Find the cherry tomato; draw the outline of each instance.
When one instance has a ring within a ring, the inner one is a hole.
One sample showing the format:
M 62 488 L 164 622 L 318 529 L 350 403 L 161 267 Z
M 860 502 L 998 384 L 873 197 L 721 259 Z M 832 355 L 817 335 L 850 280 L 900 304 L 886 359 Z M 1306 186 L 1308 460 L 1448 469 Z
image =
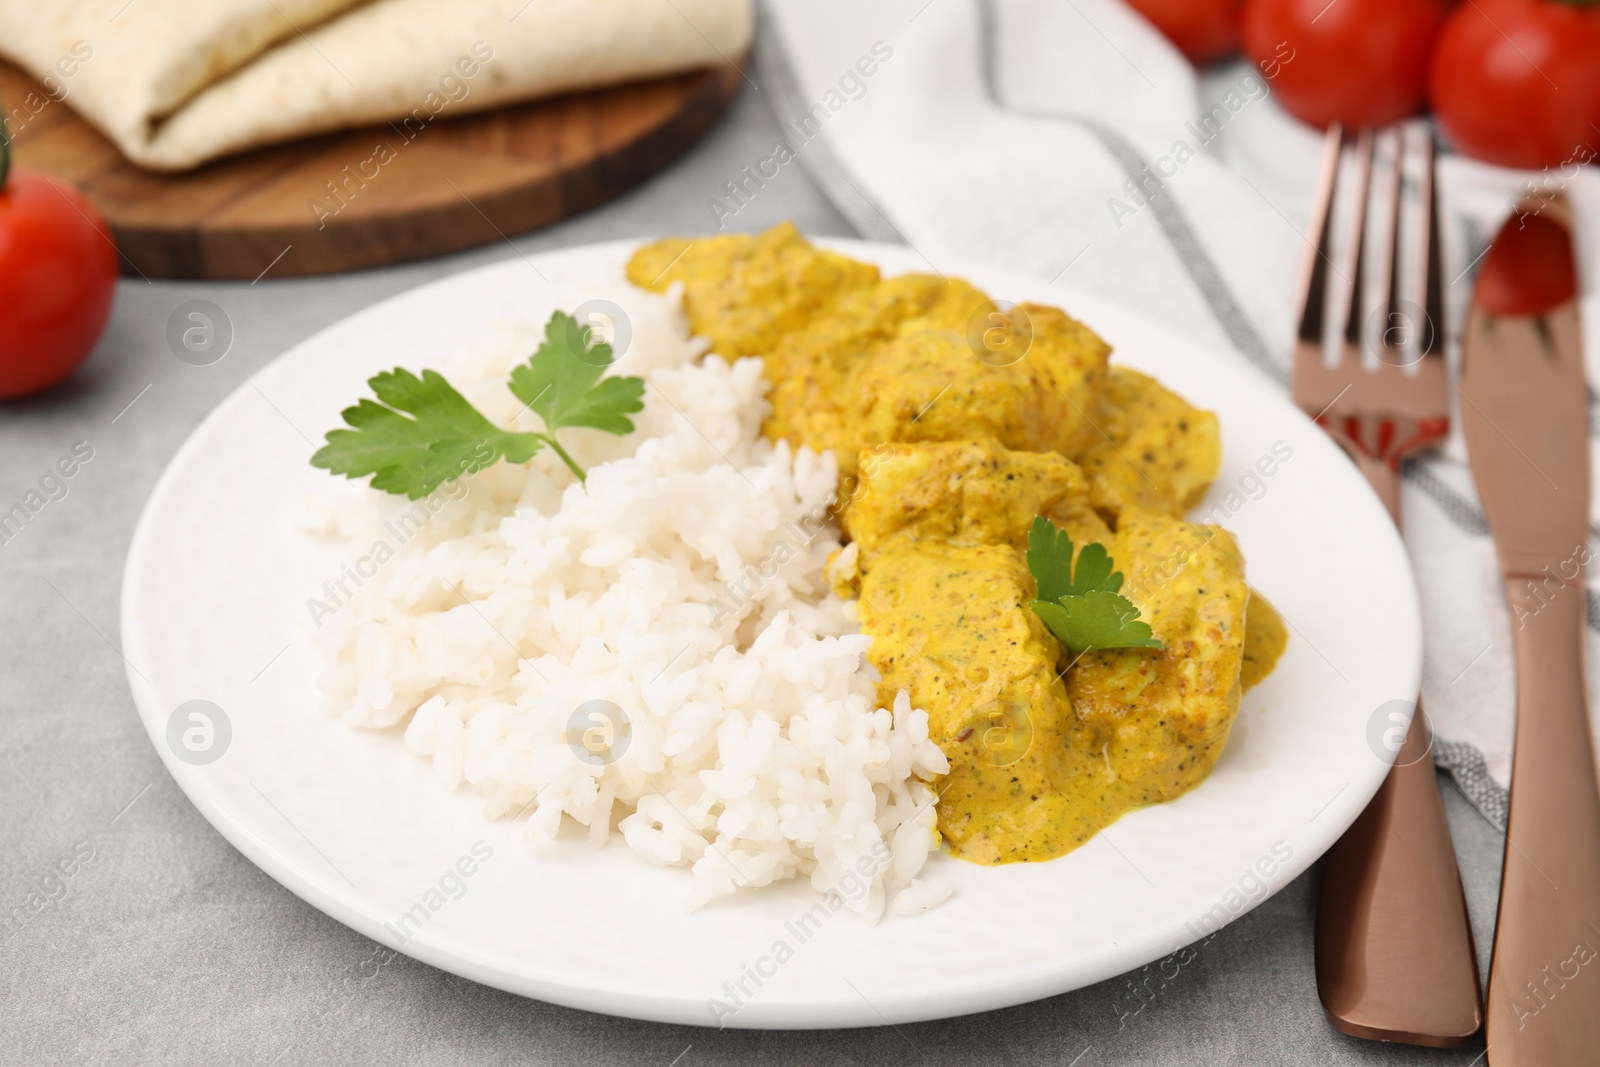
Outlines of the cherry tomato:
M 1430 99 L 1440 128 L 1459 150 L 1484 161 L 1508 167 L 1537 168 L 1590 161 L 1600 146 L 1600 6 L 1530 0 L 1474 0 L 1453 10 L 1440 35 L 1430 74 Z
M 1275 62 L 1278 69 L 1270 85 L 1283 106 L 1298 118 L 1321 128 L 1338 121 L 1349 127 L 1386 125 L 1416 113 L 1424 100 L 1430 50 L 1445 12 L 1440 0 L 1247 0 L 1243 13 L 1242 32 L 1245 53 L 1260 66 Z
M 1239 46 L 1239 19 L 1242 0 L 1128 0 L 1129 4 L 1158 29 L 1195 64 L 1203 64 L 1237 50 Z
M 8 167 L 8 147 L 0 131 L 0 399 L 34 394 L 64 380 L 83 362 L 102 333 L 111 310 L 119 261 L 109 230 L 90 203 L 77 190 L 41 174 Z

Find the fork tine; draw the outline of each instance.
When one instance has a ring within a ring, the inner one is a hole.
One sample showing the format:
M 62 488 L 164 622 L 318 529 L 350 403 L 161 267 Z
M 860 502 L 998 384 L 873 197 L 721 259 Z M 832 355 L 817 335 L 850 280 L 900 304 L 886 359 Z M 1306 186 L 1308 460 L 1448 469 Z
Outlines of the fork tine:
M 1423 320 L 1419 342 L 1419 356 L 1442 358 L 1443 339 L 1442 322 L 1442 280 L 1436 185 L 1436 153 L 1433 135 L 1430 127 L 1420 126 L 1419 132 L 1424 144 L 1424 161 L 1419 191 L 1420 209 L 1418 213 L 1420 231 L 1416 247 L 1422 250 L 1421 270 L 1423 275 Z
M 1326 311 L 1326 293 L 1331 237 L 1332 205 L 1336 189 L 1339 165 L 1344 136 L 1343 128 L 1336 123 L 1328 127 L 1313 210 L 1311 228 L 1316 236 L 1309 248 L 1302 274 L 1302 288 L 1297 336 L 1302 345 L 1317 345 L 1320 352 L 1323 336 Z
M 1356 151 L 1357 185 L 1351 230 L 1351 271 L 1348 284 L 1348 303 L 1344 334 L 1345 348 L 1352 351 L 1358 364 L 1363 347 L 1362 342 L 1364 298 L 1364 279 L 1366 252 L 1366 226 L 1373 157 L 1373 130 L 1364 126 L 1359 132 Z
M 1392 173 L 1388 186 L 1388 251 L 1385 267 L 1385 302 L 1383 324 L 1378 339 L 1378 349 L 1383 362 L 1403 366 L 1406 314 L 1402 306 L 1401 285 L 1401 250 L 1403 206 L 1403 180 L 1406 167 L 1408 141 L 1406 128 L 1398 128 L 1393 132 Z

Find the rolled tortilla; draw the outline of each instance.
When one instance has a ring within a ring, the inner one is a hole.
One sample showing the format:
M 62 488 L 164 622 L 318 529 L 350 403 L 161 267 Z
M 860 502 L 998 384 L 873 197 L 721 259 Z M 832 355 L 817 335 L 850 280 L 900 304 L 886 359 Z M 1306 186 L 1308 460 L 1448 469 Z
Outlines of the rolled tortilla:
M 71 105 L 109 137 L 131 161 L 153 170 L 180 170 L 245 149 L 347 126 L 468 112 L 551 94 L 687 70 L 732 60 L 748 47 L 754 19 L 748 0 L 278 0 L 0 0 L 0 52 L 42 79 L 52 78 Z M 74 57 L 70 79 L 62 57 Z

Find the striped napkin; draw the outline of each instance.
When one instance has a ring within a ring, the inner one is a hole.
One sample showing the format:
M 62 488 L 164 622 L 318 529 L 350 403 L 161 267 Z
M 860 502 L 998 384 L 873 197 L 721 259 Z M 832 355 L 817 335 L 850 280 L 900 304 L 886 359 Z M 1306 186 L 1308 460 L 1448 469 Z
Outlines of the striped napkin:
M 789 137 L 773 168 L 796 158 L 865 237 L 910 244 L 935 263 L 947 256 L 1000 262 L 1116 299 L 1253 366 L 1286 388 L 1298 280 L 1323 135 L 1289 117 L 1271 97 L 1271 77 L 1295 56 L 1287 45 L 1262 70 L 1242 60 L 1200 73 L 1120 0 L 810 0 L 803 4 L 766 0 L 758 28 L 767 95 Z M 1423 598 L 1426 638 L 1423 702 L 1435 730 L 1434 755 L 1488 820 L 1504 829 L 1514 710 L 1510 625 L 1491 545 L 1458 436 L 1438 452 L 1408 466 L 1403 487 L 1407 537 Z M 1600 361 L 1600 176 L 1577 164 L 1539 174 L 1501 170 L 1445 155 L 1439 171 L 1447 330 L 1454 364 L 1477 262 L 1516 199 L 1533 188 L 1565 188 L 1577 213 L 1591 375 Z M 725 226 L 745 201 L 732 193 L 711 208 Z M 1600 633 L 1600 601 L 1589 591 L 1590 642 Z

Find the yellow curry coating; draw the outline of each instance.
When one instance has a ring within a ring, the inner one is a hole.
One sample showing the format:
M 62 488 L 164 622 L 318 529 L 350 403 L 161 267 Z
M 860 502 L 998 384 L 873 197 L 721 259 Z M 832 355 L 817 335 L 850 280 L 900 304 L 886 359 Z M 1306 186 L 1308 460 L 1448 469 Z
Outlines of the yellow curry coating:
M 809 246 L 790 225 L 759 234 L 663 241 L 639 250 L 627 270 L 631 282 L 659 291 L 681 282 L 691 327 L 727 358 L 762 355 L 771 387 L 766 436 L 836 453 L 847 507 L 840 519 L 856 545 L 831 573 L 837 590 L 855 593 L 882 702 L 906 688 L 952 765 L 938 805 L 939 827 L 954 854 L 982 864 L 1047 859 L 1076 847 L 1131 808 L 1178 796 L 1209 774 L 1226 740 L 1244 685 L 1263 678 L 1282 651 L 1284 628 L 1270 607 L 1249 593 L 1238 548 L 1227 532 L 1180 521 L 1214 478 L 1221 457 L 1217 421 L 1142 374 L 1108 366 L 1109 345 L 1058 309 L 1026 304 L 1004 313 L 966 282 L 918 274 L 883 280 L 875 268 Z M 1069 532 L 1078 546 L 1101 541 L 1127 578 L 1123 589 L 1167 648 L 1091 651 L 1072 661 L 1029 604 L 1036 590 L 1024 556 L 1028 526 L 1041 514 Z M 1010 347 L 990 351 L 984 329 L 1000 326 Z
M 1127 507 L 1178 517 L 1200 501 L 1216 476 L 1221 456 L 1219 428 L 1214 414 L 1193 407 L 1146 375 L 1121 367 L 1111 369 L 1100 398 L 1101 434 L 1075 457 L 1089 477 L 1093 504 L 1107 514 L 1118 515 Z
M 815 449 L 834 448 L 843 470 L 852 470 L 857 443 L 869 439 L 851 429 L 854 409 L 851 382 L 858 369 L 871 365 L 881 350 L 899 338 L 932 330 L 959 330 L 973 308 L 986 298 L 967 283 L 924 274 L 909 274 L 841 292 L 825 313 L 814 316 L 766 355 L 766 374 L 773 384 L 769 398 L 774 410 L 763 431 L 770 440 L 787 439 L 794 445 L 808 444 Z
M 1096 434 L 1088 416 L 1104 378 L 1109 349 L 1064 315 L 1048 315 L 1040 308 L 1031 316 L 1034 334 L 1027 352 L 1014 362 L 991 364 L 974 353 L 983 347 L 964 331 L 931 329 L 904 334 L 877 352 L 854 373 L 852 405 L 845 415 L 845 430 L 856 444 L 909 441 L 951 441 L 989 437 L 1014 450 L 1070 454 Z
M 1023 552 L 1033 518 L 1041 514 L 1069 533 L 1079 547 L 1094 542 L 1111 545 L 1113 533 L 1103 518 L 1090 505 L 1084 477 L 1079 467 L 1056 453 L 1012 451 L 991 439 L 877 445 L 869 462 L 863 465 L 851 505 L 843 513 L 851 538 L 866 552 L 876 551 L 899 533 L 915 539 L 956 544 L 1008 544 Z
M 1082 496 L 1087 487 L 1077 465 L 1054 453 L 1010 451 L 991 440 L 981 440 L 896 444 L 863 473 L 862 486 L 850 511 L 850 534 L 864 552 L 875 552 L 897 535 L 957 544 L 1009 544 L 1018 549 L 1026 548 L 1027 531 L 1034 517 Z
M 1031 345 L 1019 364 L 1030 366 L 1044 388 L 1054 389 L 1069 410 L 1068 415 L 1057 428 L 1049 447 L 1075 460 L 1105 438 L 1095 413 L 1104 410 L 1107 385 L 1115 369 L 1107 367 L 1112 348 L 1090 329 L 1057 308 L 1025 302 L 1016 309 L 1026 314 L 1030 327 Z
M 1164 645 L 1164 650 L 1110 649 L 1086 652 L 1068 675 L 1067 688 L 1078 717 L 1091 727 L 1117 777 L 1133 789 L 1127 799 L 1134 805 L 1171 799 L 1204 780 L 1220 754 L 1239 707 L 1249 589 L 1244 578 L 1244 561 L 1231 534 L 1221 528 L 1131 512 L 1124 514 L 1109 550 L 1126 577 L 1123 590 Z
M 1033 580 L 1019 553 L 1006 545 L 929 545 L 874 553 L 862 567 L 860 605 L 863 629 L 875 636 L 867 658 L 882 674 L 881 693 L 909 689 L 915 706 L 929 710 L 931 736 L 951 761 L 951 771 L 940 785 L 939 828 L 954 854 L 982 864 L 1060 855 L 1098 830 L 1075 813 L 1073 801 L 1057 784 L 1071 776 L 1073 754 L 1066 735 L 1072 724 L 1071 705 L 1055 667 L 1061 647 L 1027 604 L 1033 593 Z
M 1240 686 L 1247 692 L 1270 674 L 1287 646 L 1288 636 L 1286 623 L 1273 606 L 1257 591 L 1252 589 L 1246 612 L 1246 636 Z
M 685 303 L 694 332 L 711 338 L 713 350 L 729 359 L 771 353 L 782 339 L 804 324 L 818 309 L 849 288 L 875 285 L 880 275 L 876 268 L 814 247 L 805 242 L 791 224 L 785 223 L 759 235 L 738 234 L 696 239 L 670 238 L 637 250 L 627 266 L 627 280 L 643 288 L 664 291 L 673 281 L 685 284 Z
M 880 701 L 909 688 L 914 705 L 929 711 L 932 735 L 952 763 L 938 809 L 941 830 L 954 854 L 979 863 L 1045 859 L 1076 847 L 1130 809 L 1179 796 L 1205 778 L 1221 751 L 1238 708 L 1248 592 L 1238 548 L 1227 531 L 1131 511 L 1103 541 L 1125 572 L 1125 590 L 1166 647 L 1162 651 L 1103 650 L 1063 663 L 1064 650 L 1028 606 L 1035 589 L 1022 553 L 1033 515 L 1082 501 L 1082 477 L 1061 457 L 1009 451 L 988 440 L 899 446 L 864 480 L 862 496 L 852 511 L 862 628 L 875 637 L 866 657 L 881 672 Z M 1104 526 L 1092 510 L 1082 506 L 1080 521 Z M 1091 538 L 1073 530 L 1079 549 Z
M 964 281 L 914 273 L 882 281 L 876 269 L 809 246 L 790 224 L 756 235 L 728 235 L 694 241 L 668 239 L 638 250 L 627 268 L 630 282 L 659 291 L 681 282 L 692 329 L 712 339 L 714 352 L 727 358 L 763 355 L 773 411 L 763 433 L 818 450 L 833 449 L 842 473 L 854 472 L 858 448 L 884 442 L 950 440 L 990 436 L 1014 448 L 1071 455 L 1100 436 L 1091 423 L 1111 350 L 1099 337 L 1058 309 L 1024 303 L 1018 320 L 1027 324 L 1025 352 L 1017 359 L 995 359 L 983 346 L 982 329 L 998 311 L 987 296 Z

